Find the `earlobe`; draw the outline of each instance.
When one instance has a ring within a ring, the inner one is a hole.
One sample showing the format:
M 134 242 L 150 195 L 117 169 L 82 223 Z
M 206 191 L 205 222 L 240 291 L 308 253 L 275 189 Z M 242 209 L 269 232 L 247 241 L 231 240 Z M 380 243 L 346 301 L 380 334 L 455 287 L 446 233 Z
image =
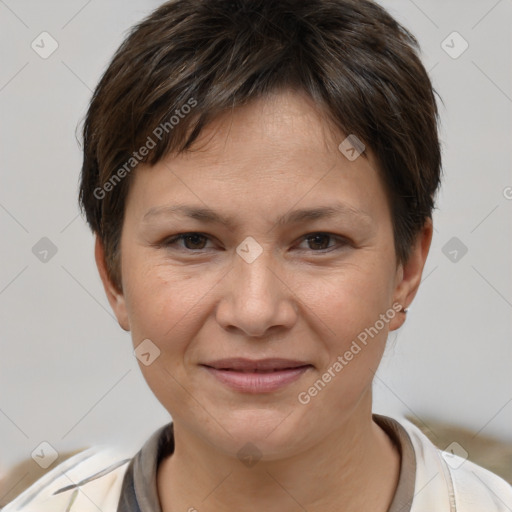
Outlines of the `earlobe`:
M 129 320 L 126 307 L 125 300 L 123 293 L 116 288 L 110 278 L 107 268 L 103 244 L 99 236 L 96 234 L 95 247 L 95 257 L 96 263 L 102 283 L 110 305 L 115 314 L 119 324 L 123 330 L 128 331 L 130 330 Z
M 421 280 L 422 274 L 432 241 L 433 229 L 432 219 L 428 218 L 422 229 L 418 234 L 408 260 L 397 268 L 397 273 L 394 302 L 400 304 L 402 309 L 409 308 L 418 290 Z M 390 331 L 395 330 L 402 326 L 405 321 L 406 316 L 406 312 L 398 312 L 390 323 Z

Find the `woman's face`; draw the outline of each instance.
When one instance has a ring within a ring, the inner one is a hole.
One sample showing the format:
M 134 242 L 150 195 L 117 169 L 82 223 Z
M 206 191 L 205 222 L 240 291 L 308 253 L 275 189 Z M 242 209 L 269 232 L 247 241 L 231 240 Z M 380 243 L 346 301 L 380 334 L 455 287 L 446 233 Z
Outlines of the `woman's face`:
M 348 420 L 367 421 L 371 403 L 371 383 L 385 347 L 388 332 L 402 325 L 404 315 L 396 311 L 410 302 L 412 286 L 396 264 L 390 211 L 372 154 L 357 158 L 337 148 L 346 136 L 335 137 L 307 98 L 293 93 L 281 93 L 242 107 L 217 119 L 202 132 L 200 150 L 177 157 L 169 157 L 152 167 L 137 168 L 127 201 L 121 241 L 123 293 L 110 299 L 122 327 L 131 330 L 135 348 L 146 339 L 140 368 L 150 388 L 175 421 L 207 443 L 234 456 L 249 441 L 271 460 L 312 447 Z M 286 359 L 276 366 L 303 365 L 307 368 L 257 374 L 232 370 L 214 370 L 206 366 L 228 357 L 252 360 Z M 208 210 L 229 221 L 228 225 L 207 215 L 189 216 L 185 210 L 173 210 L 176 206 Z M 331 208 L 331 213 L 319 212 L 298 216 L 297 211 Z M 177 234 L 198 233 L 185 239 L 172 240 Z

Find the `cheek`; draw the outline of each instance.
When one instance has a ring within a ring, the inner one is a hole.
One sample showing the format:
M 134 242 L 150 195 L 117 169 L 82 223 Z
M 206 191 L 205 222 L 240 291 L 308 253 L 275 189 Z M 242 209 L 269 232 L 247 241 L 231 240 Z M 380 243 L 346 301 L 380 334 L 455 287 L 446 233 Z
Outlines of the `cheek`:
M 314 311 L 323 326 L 319 336 L 324 348 L 326 357 L 322 359 L 321 374 L 330 370 L 330 374 L 325 376 L 329 388 L 324 398 L 347 406 L 357 400 L 358 395 L 371 384 L 385 348 L 389 328 L 396 313 L 391 307 L 392 281 L 387 268 L 382 264 L 371 265 L 367 264 L 357 267 L 347 268 L 316 286 L 308 299 L 311 304 L 315 302 L 313 295 L 317 297 Z M 320 382 L 317 387 L 323 388 Z
M 392 281 L 390 271 L 381 264 L 371 264 L 371 262 L 362 262 L 358 265 L 348 265 L 338 270 L 330 272 L 328 277 L 315 279 L 310 276 L 296 277 L 294 281 L 294 291 L 303 303 L 315 313 L 324 323 L 327 329 L 344 338 L 356 335 L 364 328 L 374 323 L 389 307 L 390 299 L 392 295 Z
M 126 266 L 129 271 L 126 281 L 125 295 L 134 346 L 147 337 L 160 348 L 163 361 L 184 352 L 190 340 L 194 337 L 205 321 L 204 317 L 208 312 L 208 290 L 212 289 L 218 279 L 209 279 L 205 273 L 195 272 L 185 274 L 182 269 L 157 262 L 146 257 L 139 257 L 126 258 Z
M 204 306 L 204 294 L 211 286 L 204 287 L 197 281 L 180 277 L 161 266 L 155 266 L 144 262 L 133 272 L 125 293 L 132 334 L 134 348 L 145 339 L 149 339 L 159 350 L 158 356 L 148 366 L 139 361 L 139 367 L 143 376 L 153 393 L 173 417 L 178 417 L 181 410 L 188 410 L 190 414 L 202 415 L 200 410 L 194 410 L 195 404 L 184 389 L 189 387 L 189 381 L 183 361 L 204 320 L 201 316 Z
M 170 281 L 159 277 L 154 270 L 147 273 L 141 273 L 132 281 L 129 289 L 126 293 L 127 308 L 132 328 L 132 333 L 134 338 L 142 336 L 153 338 L 161 343 L 163 336 L 167 333 L 172 337 L 173 327 L 178 328 L 190 309 L 193 308 L 194 297 L 189 293 L 185 293 L 185 283 L 177 281 Z
M 309 293 L 309 304 L 315 304 L 313 317 L 317 317 L 316 324 L 321 327 L 317 334 L 324 353 L 318 372 L 307 381 L 301 391 L 299 402 L 320 415 L 325 407 L 335 407 L 336 413 L 333 421 L 338 421 L 359 402 L 360 398 L 370 387 L 382 357 L 385 348 L 389 326 L 396 313 L 389 305 L 390 289 L 386 282 L 378 281 L 379 272 L 371 272 L 366 268 L 343 273 L 316 287 Z

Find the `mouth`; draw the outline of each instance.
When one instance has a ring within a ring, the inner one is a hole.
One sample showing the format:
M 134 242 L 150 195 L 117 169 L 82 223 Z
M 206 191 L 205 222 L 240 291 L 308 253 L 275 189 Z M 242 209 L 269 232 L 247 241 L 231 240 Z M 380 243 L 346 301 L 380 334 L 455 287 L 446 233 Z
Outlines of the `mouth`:
M 203 363 L 203 366 L 210 367 L 219 370 L 246 372 L 266 372 L 279 371 L 298 368 L 305 366 L 312 366 L 311 364 L 303 361 L 285 359 L 281 358 L 270 358 L 257 360 L 245 358 L 230 358 L 212 361 L 207 363 Z
M 249 393 L 268 393 L 280 389 L 297 380 L 307 371 L 314 366 L 306 362 L 273 358 L 275 359 L 254 360 L 239 358 L 219 360 L 199 365 L 203 367 L 221 383 L 235 391 Z

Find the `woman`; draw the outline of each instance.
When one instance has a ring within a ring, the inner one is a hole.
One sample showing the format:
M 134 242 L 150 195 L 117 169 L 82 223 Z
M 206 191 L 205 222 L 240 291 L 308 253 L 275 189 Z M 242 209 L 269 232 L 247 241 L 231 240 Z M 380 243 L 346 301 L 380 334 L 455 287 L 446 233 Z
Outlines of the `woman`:
M 388 333 L 400 327 L 417 292 L 432 238 L 432 214 L 441 168 L 435 96 L 429 78 L 418 57 L 416 39 L 376 4 L 366 0 L 263 1 L 180 0 L 164 4 L 133 30 L 117 52 L 96 90 L 86 118 L 80 202 L 96 238 L 95 257 L 106 294 L 121 327 L 130 332 L 144 378 L 174 421 L 158 430 L 133 458 L 110 450 L 88 450 L 62 463 L 4 510 L 138 511 L 147 512 L 259 510 L 356 511 L 498 511 L 512 508 L 512 488 L 497 476 L 456 455 L 439 451 L 411 424 L 401 419 L 372 414 L 372 382 L 384 350 Z

